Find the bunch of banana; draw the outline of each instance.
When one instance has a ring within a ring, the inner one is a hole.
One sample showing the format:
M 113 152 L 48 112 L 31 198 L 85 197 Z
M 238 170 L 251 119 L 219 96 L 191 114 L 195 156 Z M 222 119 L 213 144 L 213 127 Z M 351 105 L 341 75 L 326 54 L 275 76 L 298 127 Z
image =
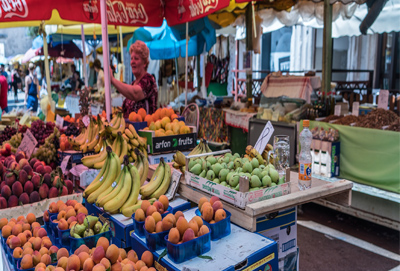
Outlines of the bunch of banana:
M 129 124 L 127 128 L 124 131 L 124 135 L 123 135 L 125 139 L 128 143 L 128 151 L 130 155 L 130 162 L 136 161 L 138 158 L 135 149 L 139 149 L 142 154 L 147 158 L 147 153 L 146 149 L 147 143 L 147 139 L 145 138 L 140 137 L 137 133 L 133 125 Z
M 105 129 L 115 137 L 118 135 L 118 131 L 119 132 L 123 133 L 125 129 L 126 124 L 125 123 L 125 119 L 123 118 L 123 114 L 122 112 L 118 112 L 115 116 L 110 122 L 109 125 L 105 126 Z
M 134 205 L 128 206 L 123 208 L 122 207 L 120 211 L 125 217 L 129 217 L 129 218 L 135 213 L 137 209 L 141 208 L 141 206 L 142 200 L 138 200 Z M 154 198 L 152 198 L 147 201 L 151 202 L 149 203 L 152 204 L 158 199 Z
M 121 165 L 118 157 L 112 150 L 110 146 L 106 146 L 106 158 L 104 162 L 104 166 L 102 167 L 100 172 L 89 186 L 84 190 L 83 195 L 86 199 L 86 201 L 90 203 L 94 203 L 99 197 L 104 192 L 109 190 L 112 185 L 119 175 L 121 170 Z
M 127 142 L 122 135 L 122 133 L 120 132 L 118 132 L 117 136 L 114 141 L 112 147 L 113 152 L 119 157 L 121 165 L 124 161 L 124 156 L 128 154 L 128 146 Z
M 173 156 L 173 166 L 176 170 L 177 169 L 181 170 L 182 173 L 184 173 L 186 169 L 186 159 L 185 155 L 181 152 L 180 151 L 176 151 L 176 152 Z
M 189 154 L 189 156 L 194 155 L 206 153 L 211 153 L 212 151 L 209 147 L 206 141 L 207 140 L 201 139 L 199 145 L 196 146 Z
M 140 178 L 137 169 L 129 163 L 128 157 L 126 154 L 124 157 L 124 165 L 122 169 L 114 183 L 107 189 L 101 193 L 95 203 L 106 211 L 110 213 L 118 213 L 120 209 L 127 207 L 131 207 L 137 203 L 140 187 Z
M 84 153 L 88 152 L 89 151 L 93 151 L 98 144 L 99 141 L 101 136 L 100 134 L 101 132 L 100 128 L 104 126 L 103 125 L 101 119 L 102 118 L 97 118 L 97 122 L 94 118 L 90 117 L 90 122 L 88 126 L 88 127 L 82 129 L 82 131 L 80 135 L 74 138 L 73 136 L 69 137 L 68 140 L 71 145 L 76 149 L 80 150 Z
M 140 186 L 142 186 L 143 185 L 147 178 L 149 168 L 149 164 L 146 156 L 137 149 L 135 149 L 136 154 L 137 158 L 134 164 L 134 167 L 136 167 L 139 173 L 140 179 Z
M 157 167 L 153 175 L 148 183 L 144 185 L 140 188 L 140 194 L 142 195 L 142 199 L 147 198 L 157 198 L 157 199 L 162 195 L 166 193 L 169 187 L 171 179 L 171 169 L 169 165 L 165 163 L 163 158 L 161 158 L 161 161 Z
M 265 160 L 269 162 L 269 163 L 273 163 L 273 157 L 271 154 L 269 157 L 269 152 L 273 150 L 273 146 L 271 144 L 267 144 L 262 154 L 261 154 L 264 159 Z
M 261 155 L 253 146 L 249 145 L 248 145 L 245 150 L 245 151 L 248 156 L 248 158 L 256 158 L 258 161 L 260 165 L 266 164 L 267 163 L 268 165 L 268 161 L 265 161 L 263 157 Z

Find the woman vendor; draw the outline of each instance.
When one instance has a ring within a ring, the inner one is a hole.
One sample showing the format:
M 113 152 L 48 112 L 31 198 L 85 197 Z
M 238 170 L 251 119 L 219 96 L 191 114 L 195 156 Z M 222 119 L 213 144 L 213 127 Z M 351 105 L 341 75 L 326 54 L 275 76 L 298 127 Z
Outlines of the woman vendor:
M 123 83 L 113 77 L 112 72 L 110 72 L 111 76 L 111 82 L 120 93 L 126 97 L 123 103 L 123 108 L 124 118 L 128 118 L 131 112 L 137 112 L 140 108 L 144 108 L 148 114 L 152 114 L 156 111 L 158 94 L 157 87 L 154 77 L 147 72 L 149 61 L 149 50 L 145 43 L 141 41 L 137 41 L 133 44 L 132 44 L 129 50 L 131 57 L 131 62 L 132 72 L 136 78 L 131 85 Z

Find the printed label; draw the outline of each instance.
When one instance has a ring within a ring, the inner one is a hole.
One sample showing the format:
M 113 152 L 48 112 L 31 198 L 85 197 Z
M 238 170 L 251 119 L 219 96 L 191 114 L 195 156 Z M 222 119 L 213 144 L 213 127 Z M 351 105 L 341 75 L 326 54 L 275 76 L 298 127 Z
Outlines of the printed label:
M 299 168 L 299 180 L 306 181 L 310 181 L 311 179 L 311 163 L 300 163 Z
M 112 185 L 112 188 L 115 188 L 117 184 L 115 181 L 114 181 Z
M 103 179 L 103 176 L 101 176 L 101 178 L 99 180 L 101 183 Z

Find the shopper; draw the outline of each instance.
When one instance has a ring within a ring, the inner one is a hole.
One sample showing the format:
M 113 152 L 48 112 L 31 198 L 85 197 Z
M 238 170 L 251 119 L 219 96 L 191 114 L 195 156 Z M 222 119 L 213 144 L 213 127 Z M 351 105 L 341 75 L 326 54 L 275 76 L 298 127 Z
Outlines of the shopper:
M 38 96 L 37 98 L 38 92 L 38 80 L 35 74 L 34 75 L 35 66 L 32 62 L 29 65 L 29 75 L 25 77 L 25 99 L 24 103 L 27 107 L 28 109 L 32 107 L 32 111 L 36 112 L 37 111 L 38 103 Z
M 144 108 L 148 114 L 153 114 L 156 110 L 158 92 L 156 82 L 153 76 L 147 72 L 149 61 L 149 50 L 145 43 L 141 41 L 137 41 L 131 45 L 130 49 L 132 73 L 134 74 L 135 78 L 134 82 L 131 85 L 123 83 L 113 77 L 110 67 L 111 82 L 120 93 L 126 97 L 123 103 L 124 118 L 128 118 L 131 112 L 137 112 L 140 108 Z
M 7 102 L 8 88 L 7 78 L 3 75 L 0 74 L 0 106 L 3 112 L 8 112 Z
M 93 66 L 97 74 L 97 81 L 96 86 L 97 84 L 97 90 L 101 90 L 104 89 L 104 74 L 103 70 L 101 66 L 101 63 L 99 59 L 95 59 Z
M 71 86 L 71 88 L 73 91 L 77 91 L 81 90 L 82 86 L 84 86 L 84 83 L 80 77 L 79 72 L 77 71 L 75 71 L 70 82 Z
M 22 82 L 21 77 L 22 71 L 20 67 L 17 67 L 16 71 L 15 69 L 14 71 L 12 85 L 14 93 L 14 99 L 15 103 L 18 103 L 18 89 L 22 89 Z

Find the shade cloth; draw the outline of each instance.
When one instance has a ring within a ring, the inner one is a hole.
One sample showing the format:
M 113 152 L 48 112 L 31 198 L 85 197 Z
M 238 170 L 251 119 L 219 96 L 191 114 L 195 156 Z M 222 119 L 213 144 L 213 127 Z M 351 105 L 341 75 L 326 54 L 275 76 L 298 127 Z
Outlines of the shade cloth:
M 225 113 L 225 123 L 230 126 L 243 129 L 247 133 L 249 129 L 249 119 L 258 113 L 252 113 L 242 112 L 234 110 L 228 109 L 223 109 Z
M 341 125 L 337 125 L 314 121 L 310 121 L 310 129 L 317 126 L 323 127 L 324 129 L 333 128 L 338 130 L 340 135 L 341 148 L 340 153 L 340 177 L 353 181 L 397 193 L 400 193 L 400 143 L 400 133 L 398 132 L 364 128 Z M 303 130 L 301 125 L 300 130 Z

